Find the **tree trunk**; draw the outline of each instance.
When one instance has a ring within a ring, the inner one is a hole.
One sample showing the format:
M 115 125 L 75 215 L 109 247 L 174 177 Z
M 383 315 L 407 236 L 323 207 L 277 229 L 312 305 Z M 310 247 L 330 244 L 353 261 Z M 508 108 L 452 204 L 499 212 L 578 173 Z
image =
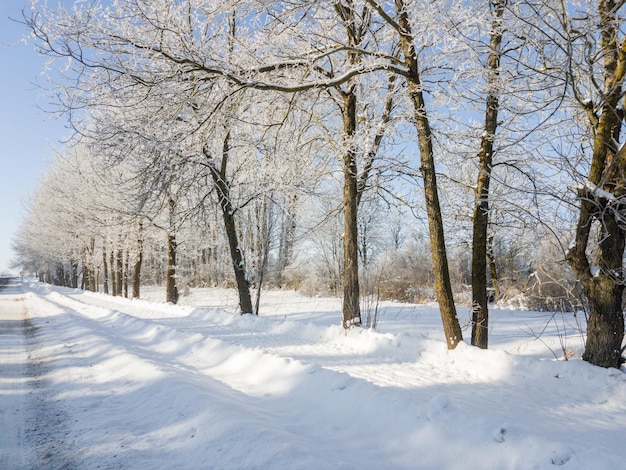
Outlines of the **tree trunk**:
M 104 294 L 109 294 L 108 275 L 108 269 L 106 253 L 106 247 L 104 244 L 102 250 L 103 272 L 103 290 Z
M 583 360 L 602 367 L 614 367 L 619 368 L 622 362 L 622 343 L 624 336 L 624 316 L 622 308 L 622 301 L 624 289 L 624 285 L 615 283 L 613 279 L 604 277 L 592 279 L 591 291 L 587 295 L 589 302 L 589 318 L 587 326 L 587 337 Z
M 256 282 L 257 286 L 254 310 L 255 314 L 259 314 L 261 296 L 263 284 L 265 277 L 270 247 L 271 224 L 272 214 L 272 206 L 268 207 L 268 200 L 272 196 L 265 196 L 262 201 L 260 209 L 257 213 L 257 230 L 258 234 L 257 253 L 257 269 Z
M 501 293 L 499 283 L 498 272 L 495 258 L 493 250 L 493 236 L 488 237 L 487 255 L 490 272 L 491 282 L 494 293 L 494 301 L 498 301 L 501 297 Z
M 364 155 L 364 170 L 359 178 L 357 159 L 359 155 L 358 144 L 354 141 L 357 128 L 357 81 L 353 79 L 348 82 L 345 90 L 337 88 L 342 100 L 343 138 L 344 142 L 343 169 L 344 182 L 343 195 L 343 212 L 344 220 L 343 243 L 343 300 L 342 311 L 344 328 L 361 325 L 359 273 L 358 207 L 361 195 L 367 183 L 367 178 L 377 151 L 384 134 L 384 125 L 378 129 L 372 151 Z M 369 17 L 365 6 L 362 12 L 357 11 L 354 2 L 335 2 L 334 7 L 347 33 L 346 40 L 350 47 L 347 54 L 350 66 L 357 66 L 363 57 L 357 52 L 363 40 L 364 33 L 369 27 Z
M 140 280 L 141 270 L 143 258 L 143 240 L 140 234 L 137 241 L 137 252 L 133 268 L 132 285 L 132 298 L 136 299 L 140 298 Z M 140 233 L 141 233 L 142 226 L 140 223 Z
M 115 267 L 115 263 L 114 250 L 111 250 L 109 257 L 109 262 L 111 282 L 111 292 L 112 296 L 116 296 L 118 295 L 117 290 L 117 284 L 115 276 L 116 274 Z
M 116 262 L 116 273 L 115 277 L 116 281 L 116 295 L 121 297 L 123 289 L 123 252 L 121 248 L 117 251 Z
M 129 289 L 128 291 L 129 281 L 129 250 L 127 250 L 125 255 L 124 264 L 123 286 L 124 297 L 128 299 Z
M 84 290 L 88 290 L 89 284 L 89 272 L 84 256 L 83 256 L 81 261 L 82 265 L 82 272 L 81 289 Z
M 597 366 L 619 368 L 622 362 L 621 351 L 624 334 L 624 315 L 622 305 L 624 287 L 623 280 L 623 259 L 625 244 L 625 234 L 620 225 L 619 214 L 606 207 L 608 202 L 604 198 L 595 196 L 582 188 L 579 192 L 579 197 L 583 199 L 577 228 L 575 244 L 568 254 L 568 260 L 582 285 L 589 307 L 589 317 L 587 327 L 587 337 L 583 359 Z M 593 218 L 597 218 L 600 224 L 597 260 L 598 260 L 597 273 L 592 275 L 588 258 L 584 251 L 589 240 L 589 227 Z
M 178 291 L 176 281 L 176 262 L 177 249 L 176 236 L 173 234 L 167 234 L 167 263 L 166 286 L 166 302 L 170 302 L 176 305 L 178 298 Z
M 602 43 L 602 58 L 604 70 L 604 97 L 599 118 L 593 117 L 591 123 L 594 132 L 593 151 L 587 183 L 578 188 L 578 198 L 580 203 L 574 243 L 567 255 L 567 259 L 583 288 L 589 307 L 587 337 L 583 359 L 601 367 L 621 367 L 621 350 L 624 333 L 624 314 L 622 308 L 622 296 L 624 288 L 624 264 L 625 230 L 622 224 L 624 207 L 623 200 L 626 196 L 626 150 L 623 145 L 618 147 L 624 111 L 619 107 L 626 73 L 626 46 L 618 44 L 620 21 L 617 17 L 614 2 L 599 1 L 598 5 L 601 22 L 599 26 Z M 597 273 L 592 273 L 588 252 L 591 228 L 595 221 L 599 224 L 597 263 Z
M 78 289 L 78 262 L 76 261 L 72 261 L 71 264 L 71 279 L 72 279 L 71 283 L 71 287 L 76 289 L 77 287 Z
M 472 270 L 472 329 L 471 344 L 486 350 L 488 346 L 488 307 L 487 284 L 487 233 L 489 222 L 489 194 L 493 157 L 493 144 L 498 120 L 499 102 L 497 92 L 501 52 L 502 32 L 502 17 L 507 0 L 496 0 L 493 5 L 490 45 L 490 53 L 488 59 L 487 95 L 484 128 L 480 146 L 477 181 L 473 217 Z
M 88 260 L 89 278 L 89 282 L 88 287 L 89 291 L 93 292 L 97 292 L 96 264 L 94 259 L 95 249 L 95 238 L 91 238 L 90 245 L 87 254 L 86 259 Z
M 248 278 L 242 251 L 239 244 L 235 218 L 235 211 L 230 198 L 230 189 L 226 179 L 226 170 L 230 148 L 229 147 L 230 133 L 227 133 L 223 143 L 221 168 L 219 170 L 212 156 L 206 147 L 203 150 L 208 162 L 208 166 L 217 191 L 225 229 L 229 245 L 231 258 L 238 290 L 240 310 L 241 314 L 254 314 Z
M 488 345 L 488 307 L 487 284 L 487 245 L 486 240 L 488 220 L 488 202 L 485 200 L 479 201 L 474 205 L 473 226 L 472 263 L 472 329 L 471 344 L 483 349 L 487 349 Z
M 92 292 L 97 292 L 97 287 L 96 270 L 94 265 L 90 263 L 89 270 L 89 291 Z
M 276 282 L 278 286 L 283 285 L 285 270 L 292 260 L 295 234 L 296 228 L 296 211 L 297 195 L 290 196 L 290 197 L 282 218 L 282 228 L 280 238 L 278 258 L 278 263 L 276 277 Z
M 398 23 L 401 29 L 400 33 L 401 43 L 407 69 L 407 81 L 409 96 L 414 109 L 414 118 L 418 136 L 421 164 L 421 170 L 424 181 L 424 188 L 435 284 L 435 289 L 448 348 L 453 350 L 462 340 L 462 332 L 457 318 L 450 280 L 444 236 L 443 223 L 439 200 L 432 142 L 432 135 L 425 104 L 411 26 L 403 0 L 396 0 L 396 5 L 398 9 Z
M 357 166 L 355 145 L 352 141 L 356 130 L 356 93 L 351 90 L 343 94 L 343 111 L 344 137 L 347 148 L 344 155 L 343 171 L 344 175 L 343 204 L 344 225 L 343 242 L 344 259 L 343 274 L 343 328 L 361 325 L 358 265 L 358 227 L 357 210 L 358 206 L 357 175 Z
M 235 276 L 238 291 L 240 310 L 242 314 L 249 314 L 254 313 L 252 303 L 250 292 L 249 283 L 247 275 L 242 251 L 239 245 L 237 230 L 234 216 L 230 202 L 222 196 L 222 202 L 221 206 L 225 229 L 229 245 L 230 254 Z

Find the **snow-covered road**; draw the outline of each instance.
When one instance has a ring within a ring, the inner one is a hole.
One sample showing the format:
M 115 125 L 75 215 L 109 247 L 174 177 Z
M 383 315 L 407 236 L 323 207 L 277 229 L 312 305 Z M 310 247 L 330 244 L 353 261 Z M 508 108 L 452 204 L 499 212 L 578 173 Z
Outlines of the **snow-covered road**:
M 298 469 L 349 468 L 488 469 L 517 468 L 620 469 L 626 457 L 622 443 L 626 433 L 626 376 L 623 371 L 598 369 L 578 360 L 556 361 L 547 346 L 557 351 L 564 340 L 570 349 L 580 347 L 580 335 L 573 319 L 562 317 L 551 326 L 551 316 L 530 312 L 496 311 L 493 315 L 491 351 L 480 351 L 463 344 L 453 353 L 445 349 L 435 307 L 382 304 L 379 330 L 342 331 L 335 299 L 310 299 L 287 292 L 267 294 L 262 317 L 235 316 L 218 306 L 231 302 L 216 290 L 202 292 L 201 300 L 189 298 L 179 306 L 117 298 L 31 283 L 18 292 L 0 295 L 2 337 L 0 417 L 3 429 L 13 429 L 0 438 L 0 468 L 37 468 L 31 462 L 45 462 L 52 468 L 253 468 Z M 540 341 L 527 333 L 547 328 Z M 39 416 L 38 428 L 29 423 L 29 416 Z
M 16 283 L 11 280 L 3 280 L 8 284 L 0 286 L 0 389 L 2 404 L 0 418 L 2 422 L 0 438 L 0 468 L 27 468 L 33 448 L 24 440 L 27 427 L 26 419 L 27 399 L 32 389 L 27 376 L 27 357 L 25 336 L 23 332 L 26 314 L 25 303 Z
M 68 417 L 61 403 L 54 399 L 47 381 L 47 375 L 51 370 L 49 364 L 53 359 L 40 349 L 40 341 L 38 337 L 38 329 L 31 320 L 22 283 L 15 278 L 4 281 L 0 291 L 0 395 L 2 402 L 0 418 L 2 432 L 0 436 L 0 469 L 76 468 L 71 453 L 67 452 L 66 438 L 69 431 Z

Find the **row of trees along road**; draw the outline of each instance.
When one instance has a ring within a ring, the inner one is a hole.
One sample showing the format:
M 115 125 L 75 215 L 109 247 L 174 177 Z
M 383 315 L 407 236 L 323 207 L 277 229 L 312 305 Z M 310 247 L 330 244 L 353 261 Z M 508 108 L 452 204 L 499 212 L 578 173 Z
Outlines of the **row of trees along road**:
M 278 257 L 274 279 L 284 280 L 300 235 L 300 250 L 315 250 L 307 231 L 341 215 L 343 327 L 361 325 L 359 268 L 368 265 L 362 212 L 376 206 L 425 218 L 432 259 L 432 278 L 449 349 L 463 340 L 453 297 L 448 254 L 450 240 L 471 239 L 472 345 L 488 346 L 488 285 L 497 280 L 492 242 L 533 226 L 536 233 L 550 233 L 582 288 L 589 316 L 585 360 L 604 367 L 620 365 L 623 335 L 624 178 L 626 151 L 621 143 L 626 47 L 622 32 L 624 2 L 618 1 L 504 0 L 453 2 L 355 0 L 268 2 L 260 0 L 87 2 L 68 8 L 34 0 L 23 16 L 39 51 L 52 59 L 51 90 L 57 111 L 65 114 L 74 133 L 67 149 L 42 182 L 16 242 L 19 261 L 30 266 L 54 265 L 76 285 L 80 265 L 85 288 L 97 289 L 98 274 L 104 277 L 104 290 L 119 294 L 131 283 L 138 297 L 142 265 L 152 265 L 165 250 L 167 300 L 175 302 L 184 272 L 177 271 L 182 252 L 194 273 L 216 265 L 219 257 L 229 256 L 242 313 L 258 313 L 258 298 L 251 296 L 251 283 L 260 290 L 271 257 Z M 338 186 L 343 187 L 340 207 L 325 204 Z M 42 231 L 55 233 L 59 242 L 41 243 Z M 227 273 L 206 271 L 218 281 Z M 217 249 L 225 236 L 229 250 Z

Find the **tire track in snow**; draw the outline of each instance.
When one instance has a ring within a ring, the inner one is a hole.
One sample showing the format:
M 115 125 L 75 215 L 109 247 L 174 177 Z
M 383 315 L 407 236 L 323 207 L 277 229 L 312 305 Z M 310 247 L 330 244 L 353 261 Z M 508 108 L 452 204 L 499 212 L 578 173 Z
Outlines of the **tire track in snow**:
M 27 421 L 27 436 L 30 444 L 35 450 L 37 462 L 32 468 L 51 468 L 67 470 L 71 470 L 80 468 L 73 459 L 73 451 L 69 428 L 69 416 L 62 403 L 54 394 L 50 387 L 48 376 L 54 366 L 49 363 L 55 359 L 41 349 L 41 339 L 38 332 L 38 328 L 26 314 L 23 324 L 23 329 L 25 336 L 28 361 L 26 371 L 32 385 L 32 389 L 29 396 L 29 413 Z
M 68 416 L 62 405 L 50 392 L 47 374 L 51 371 L 49 365 L 53 358 L 49 356 L 43 348 L 38 330 L 31 317 L 21 283 L 16 279 L 12 279 L 8 286 L 4 285 L 0 302 L 0 315 L 2 319 L 2 366 L 2 394 L 7 393 L 3 400 L 3 420 L 8 420 L 3 427 L 3 444 L 10 443 L 0 454 L 0 468 L 31 469 L 50 468 L 71 470 L 77 467 L 72 457 L 72 446 L 68 439 Z M 6 409 L 7 399 L 11 409 Z M 6 436 L 13 433 L 13 437 Z

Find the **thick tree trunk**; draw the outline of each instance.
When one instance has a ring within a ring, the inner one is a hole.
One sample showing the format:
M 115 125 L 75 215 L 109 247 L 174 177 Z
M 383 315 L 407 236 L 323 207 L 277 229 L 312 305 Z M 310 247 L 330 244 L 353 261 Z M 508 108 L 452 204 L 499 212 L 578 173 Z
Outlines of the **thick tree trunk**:
M 344 137 L 347 148 L 345 152 L 343 167 L 344 178 L 343 201 L 344 228 L 343 239 L 344 262 L 343 271 L 343 328 L 361 325 L 359 280 L 358 269 L 358 214 L 357 167 L 355 146 L 352 141 L 356 130 L 356 94 L 352 90 L 343 94 L 343 111 Z
M 430 242 L 432 254 L 435 289 L 448 348 L 453 350 L 462 340 L 462 332 L 458 320 L 451 287 L 444 235 L 443 223 L 438 194 L 431 129 L 427 115 L 418 65 L 417 56 L 414 46 L 412 29 L 402 0 L 396 0 L 396 5 L 398 9 L 398 23 L 401 29 L 401 44 L 408 73 L 406 79 L 408 87 L 409 97 L 414 109 L 414 118 L 418 136 L 421 164 L 421 170 L 423 177 Z
M 592 194 L 584 194 L 582 189 L 580 196 L 586 199 L 581 205 L 581 213 L 575 246 L 568 254 L 568 260 L 581 283 L 589 305 L 589 317 L 587 327 L 587 337 L 583 359 L 595 365 L 603 367 L 619 367 L 622 361 L 621 356 L 622 343 L 624 336 L 624 314 L 622 306 L 624 287 L 622 269 L 625 241 L 625 234 L 614 211 L 606 207 L 607 201 L 601 197 L 592 202 Z M 581 247 L 588 242 L 589 231 L 580 226 L 581 221 L 588 220 L 587 225 L 590 225 L 591 207 L 600 212 L 595 215 L 601 223 L 600 228 L 597 257 L 598 261 L 598 272 L 592 276 L 589 263 L 585 254 L 580 252 Z
M 622 301 L 624 289 L 624 285 L 615 283 L 613 279 L 604 277 L 592 279 L 591 290 L 587 295 L 589 302 L 589 318 L 587 326 L 587 337 L 583 360 L 602 367 L 619 367 L 622 361 L 622 343 L 624 336 L 624 314 L 622 308 Z
M 471 344 L 483 349 L 488 348 L 488 307 L 487 284 L 487 250 L 488 246 L 487 233 L 489 222 L 489 194 L 493 157 L 493 144 L 497 126 L 499 106 L 497 83 L 499 75 L 502 35 L 502 17 L 507 0 L 496 0 L 493 4 L 490 46 L 490 52 L 488 60 L 487 94 L 484 130 L 481 140 L 478 167 L 478 177 L 476 186 L 473 219 L 472 268 L 472 333 Z
M 254 313 L 250 291 L 249 283 L 242 251 L 239 244 L 235 218 L 235 211 L 230 198 L 230 189 L 226 179 L 226 170 L 230 148 L 229 146 L 230 134 L 228 133 L 224 140 L 222 152 L 222 161 L 220 169 L 218 169 L 212 156 L 205 147 L 203 151 L 207 158 L 208 164 L 217 192 L 225 229 L 229 245 L 230 253 L 238 291 L 240 310 L 241 314 L 250 314 Z
M 599 236 L 600 240 L 597 257 L 599 262 L 598 272 L 593 276 L 585 251 L 589 238 L 589 229 L 585 227 L 591 225 L 595 210 L 589 210 L 595 206 L 589 199 L 589 194 L 582 203 L 578 225 L 575 244 L 568 253 L 567 259 L 582 285 L 589 308 L 589 316 L 587 326 L 587 337 L 583 359 L 595 365 L 603 367 L 620 367 L 622 342 L 624 337 L 624 317 L 622 302 L 624 287 L 622 277 L 622 262 L 624 251 L 624 233 L 611 213 L 605 213 L 603 217 L 596 213 L 595 217 L 603 219 Z
M 475 203 L 474 209 L 473 222 L 472 267 L 472 329 L 471 344 L 483 349 L 487 349 L 488 345 L 488 307 L 487 284 L 487 258 L 486 254 L 487 250 L 487 245 L 486 241 L 488 220 L 488 213 L 487 200 Z
M 88 264 L 85 268 L 86 274 L 85 290 L 92 292 L 96 291 L 95 290 L 95 273 L 92 265 Z
M 249 283 L 247 275 L 242 251 L 239 245 L 238 237 L 234 215 L 229 201 L 222 197 L 222 212 L 226 234 L 228 240 L 231 258 L 238 290 L 240 310 L 242 314 L 247 314 L 254 313 L 252 303 L 250 292 Z
M 574 243 L 567 255 L 567 259 L 583 288 L 589 307 L 587 337 L 583 359 L 593 364 L 604 367 L 619 367 L 621 363 L 621 350 L 624 333 L 624 314 L 622 308 L 622 296 L 624 288 L 624 269 L 623 262 L 625 242 L 625 231 L 623 225 L 624 205 L 622 201 L 626 196 L 626 148 L 618 146 L 624 116 L 620 104 L 626 71 L 626 45 L 618 43 L 620 20 L 616 15 L 615 1 L 600 1 L 597 6 L 602 20 L 599 26 L 602 44 L 604 75 L 604 97 L 599 117 L 591 116 L 591 123 L 594 133 L 592 158 L 587 182 L 579 187 L 578 194 L 580 204 Z M 594 222 L 599 224 L 597 259 L 597 273 L 592 273 L 591 264 L 588 257 L 591 229 Z
M 344 185 L 343 190 L 343 207 L 344 229 L 342 237 L 343 249 L 343 272 L 342 279 L 343 289 L 342 322 L 344 328 L 361 325 L 359 277 L 358 268 L 359 263 L 358 240 L 358 221 L 359 183 L 357 167 L 357 146 L 354 141 L 357 125 L 357 109 L 356 80 L 350 80 L 347 84 L 347 89 L 343 91 L 340 87 L 336 88 L 342 99 L 343 141 L 344 145 L 343 166 Z M 351 66 L 357 65 L 361 60 L 361 56 L 355 51 L 359 46 L 362 39 L 362 34 L 366 19 L 364 15 L 360 17 L 356 11 L 353 2 L 335 2 L 334 7 L 345 29 L 347 42 L 354 50 L 348 50 L 348 61 Z

